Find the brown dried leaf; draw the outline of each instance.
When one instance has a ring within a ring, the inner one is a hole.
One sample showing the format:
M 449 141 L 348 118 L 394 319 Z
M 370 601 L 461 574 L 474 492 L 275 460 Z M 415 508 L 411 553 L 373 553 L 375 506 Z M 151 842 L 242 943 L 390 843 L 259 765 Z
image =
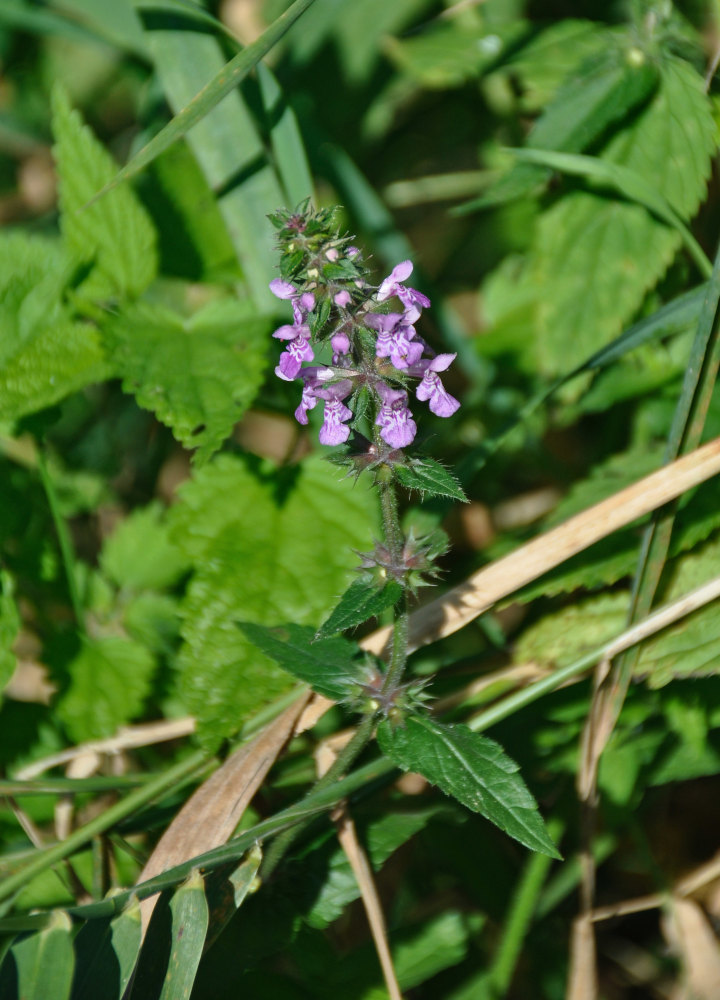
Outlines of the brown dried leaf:
M 688 998 L 695 1000 L 716 1000 L 720 995 L 720 949 L 717 938 L 700 906 L 692 900 L 675 896 L 666 918 L 662 923 L 664 934 L 674 952 L 681 958 L 685 972 Z

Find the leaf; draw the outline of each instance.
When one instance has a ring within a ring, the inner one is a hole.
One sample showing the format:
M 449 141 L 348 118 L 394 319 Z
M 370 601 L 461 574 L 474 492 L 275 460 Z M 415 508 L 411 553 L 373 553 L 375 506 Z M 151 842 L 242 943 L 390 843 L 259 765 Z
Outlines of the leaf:
M 73 983 L 72 1000 L 116 1000 L 123 995 L 137 960 L 140 948 L 140 920 L 138 903 L 135 899 L 118 917 L 86 921 L 75 936 L 76 973 Z
M 71 262 L 58 241 L 17 232 L 0 235 L 0 420 L 14 420 L 52 405 L 85 385 L 105 378 L 108 372 L 96 328 L 73 319 L 63 300 L 74 271 Z
M 431 458 L 413 459 L 410 465 L 399 465 L 395 467 L 396 478 L 406 488 L 426 493 L 430 496 L 445 496 L 464 502 L 468 502 L 463 490 L 455 477 L 438 462 Z
M 255 646 L 298 679 L 309 684 L 319 693 L 333 700 L 341 700 L 347 696 L 349 686 L 354 679 L 360 679 L 358 668 L 353 659 L 358 650 L 357 644 L 341 638 L 315 640 L 315 630 L 309 627 L 290 624 L 283 626 L 270 627 L 244 622 L 238 622 L 240 629 Z
M 358 579 L 351 584 L 329 617 L 316 633 L 316 639 L 324 639 L 331 635 L 356 626 L 379 615 L 383 611 L 396 603 L 402 595 L 402 587 L 394 580 L 389 581 L 380 589 L 376 583 Z
M 563 666 L 573 662 L 589 651 L 602 645 L 622 632 L 626 624 L 629 604 L 629 595 L 626 591 L 594 596 L 546 615 L 526 629 L 514 644 L 513 659 L 519 663 L 531 661 L 543 666 Z
M 272 625 L 286 620 L 315 627 L 327 617 L 337 594 L 349 584 L 355 559 L 351 550 L 370 547 L 377 512 L 372 492 L 338 479 L 338 472 L 315 455 L 298 467 L 275 470 L 268 463 L 262 474 L 237 457 L 220 456 L 180 489 L 180 502 L 170 512 L 172 536 L 196 567 L 183 606 L 182 691 L 189 709 L 199 718 L 199 736 L 208 746 L 236 731 L 245 713 L 256 709 L 290 686 L 289 676 L 256 651 L 234 623 L 240 620 Z
M 169 537 L 169 531 L 160 502 L 154 502 L 143 508 L 135 508 L 125 519 L 120 522 L 105 542 L 100 557 L 100 567 L 119 587 L 134 591 L 147 590 L 160 590 L 173 586 L 189 568 L 188 561 Z
M 184 318 L 163 307 L 139 304 L 122 313 L 104 328 L 104 342 L 114 365 L 122 377 L 124 390 L 135 395 L 139 405 L 153 412 L 186 448 L 198 448 L 195 459 L 200 464 L 217 450 L 253 400 L 261 384 L 267 356 L 268 321 L 258 318 L 249 306 L 234 299 L 221 299 L 207 304 L 191 317 Z
M 0 694 L 13 675 L 16 665 L 16 656 L 12 651 L 12 647 L 19 632 L 21 623 L 19 613 L 14 596 L 15 587 L 13 577 L 6 571 L 0 568 Z
M 172 917 L 172 945 L 167 970 L 159 1000 L 187 1000 L 190 996 L 202 953 L 209 921 L 208 906 L 205 896 L 203 879 L 198 871 L 194 871 L 185 883 L 176 890 L 169 904 Z
M 405 39 L 389 37 L 384 44 L 387 53 L 401 71 L 425 87 L 446 90 L 482 76 L 483 72 L 502 58 L 506 51 L 510 51 L 527 32 L 526 24 L 516 21 L 500 26 L 496 25 L 488 26 L 479 17 L 475 24 L 469 25 L 458 18 L 450 21 L 435 20 L 422 30 Z
M 302 14 L 310 7 L 314 0 L 296 0 L 289 9 L 272 23 L 260 37 L 236 55 L 202 89 L 184 109 L 126 164 L 106 186 L 100 194 L 104 197 L 121 182 L 137 174 L 205 117 L 224 97 L 237 87 L 240 82 L 282 37 Z
M 17 969 L 19 996 L 23 1000 L 69 1000 L 72 982 L 74 962 L 71 933 L 72 925 L 69 917 L 64 911 L 54 911 L 47 927 L 38 933 L 27 936 L 16 942 L 11 950 Z
M 633 58 L 620 45 L 610 45 L 600 59 L 594 56 L 580 67 L 560 90 L 530 132 L 527 142 L 527 148 L 568 152 L 581 152 L 648 99 L 657 85 L 658 74 L 655 66 L 640 53 L 641 60 Z M 479 208 L 485 208 L 530 194 L 549 179 L 551 172 L 541 166 L 521 163 L 515 166 L 481 197 L 463 205 L 460 210 L 464 213 Z
M 533 797 L 518 774 L 518 767 L 495 742 L 474 732 L 464 725 L 444 725 L 424 716 L 408 716 L 399 727 L 386 720 L 378 725 L 377 738 L 383 752 L 391 761 L 404 770 L 417 772 L 471 810 L 480 813 L 507 833 L 531 849 L 556 858 L 560 857 L 547 833 Z
M 619 332 L 622 325 L 639 307 L 646 292 L 661 277 L 678 249 L 680 236 L 640 207 L 579 190 L 566 195 L 540 218 L 527 277 L 538 290 L 538 362 L 545 372 L 562 374 Z M 660 87 L 651 103 L 600 152 L 603 158 L 635 171 L 685 219 L 695 211 L 705 189 L 714 141 L 714 126 L 707 98 L 702 91 L 702 80 L 690 66 L 677 60 L 667 60 L 662 66 Z
M 328 858 L 327 851 L 317 851 L 309 858 L 303 860 L 308 878 L 322 879 L 321 887 L 303 919 L 313 928 L 324 928 L 337 919 L 349 903 L 360 897 L 360 891 L 349 861 L 343 849 L 334 845 Z M 391 812 L 368 821 L 358 820 L 358 830 L 374 871 L 378 872 L 393 853 L 427 825 L 438 812 L 438 807 L 429 809 L 397 812 Z
M 187 136 L 187 141 L 214 196 L 256 306 L 271 312 L 273 299 L 268 287 L 268 277 L 275 263 L 271 227 L 266 216 L 283 203 L 283 195 L 273 164 L 269 159 L 256 123 L 240 89 L 236 88 L 197 122 Z M 182 116 L 183 108 L 190 107 L 199 91 L 226 68 L 224 51 L 220 41 L 196 15 L 191 7 L 186 13 L 170 0 L 136 0 L 159 80 L 172 110 Z
M 119 297 L 137 297 L 151 284 L 157 272 L 156 237 L 154 228 L 145 210 L 129 187 L 116 191 L 109 197 L 88 207 L 87 203 L 116 174 L 116 167 L 111 157 L 83 122 L 79 112 L 72 110 L 66 92 L 58 84 L 52 94 L 54 153 L 58 174 L 61 227 L 68 248 L 82 261 L 92 264 L 92 270 L 76 291 L 85 299 L 93 301 Z
M 68 667 L 70 681 L 68 689 L 57 702 L 57 714 L 73 741 L 80 742 L 110 736 L 122 725 L 139 715 L 150 690 L 150 684 L 155 668 L 155 659 L 146 648 L 131 640 L 115 636 L 85 640 L 82 649 Z
M 296 115 L 286 98 L 275 76 L 263 62 L 256 68 L 265 117 L 270 125 L 270 136 L 275 164 L 286 194 L 286 203 L 290 206 L 297 206 L 307 198 L 314 199 L 314 186 L 305 148 Z
M 717 653 L 720 636 L 720 602 L 715 601 L 697 610 L 644 642 L 641 647 L 635 674 L 646 678 L 651 687 L 660 687 L 674 678 L 712 676 L 720 673 L 720 664 Z M 673 563 L 671 581 L 662 596 L 663 603 L 676 600 L 717 575 L 718 559 L 720 555 L 720 539 L 717 535 L 697 552 L 684 556 Z

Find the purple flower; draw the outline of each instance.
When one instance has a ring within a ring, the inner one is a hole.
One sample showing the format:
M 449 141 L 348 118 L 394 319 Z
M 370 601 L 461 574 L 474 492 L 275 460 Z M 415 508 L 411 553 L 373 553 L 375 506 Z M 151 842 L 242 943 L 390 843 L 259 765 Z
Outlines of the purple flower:
M 275 370 L 275 374 L 280 378 L 290 382 L 296 378 L 302 367 L 302 361 L 312 361 L 314 357 L 313 350 L 305 337 L 301 335 L 291 340 L 286 349 L 280 356 L 279 363 Z
M 339 307 L 346 307 L 350 304 L 351 300 L 351 294 L 346 290 L 342 290 L 334 295 L 334 303 Z
M 459 401 L 445 390 L 437 372 L 446 370 L 455 358 L 457 354 L 440 354 L 431 360 L 420 362 L 415 368 L 424 368 L 423 378 L 416 390 L 416 397 L 421 400 L 429 400 L 429 407 L 432 412 L 441 417 L 448 417 L 455 413 L 460 406 Z
M 299 295 L 298 290 L 290 283 L 278 278 L 270 282 L 269 287 L 272 293 L 281 300 L 291 299 Z
M 393 448 L 402 448 L 408 446 L 414 439 L 417 427 L 407 406 L 407 393 L 402 389 L 395 390 L 380 380 L 375 387 L 382 401 L 382 405 L 374 423 L 381 428 L 380 435 L 383 440 Z
M 413 314 L 390 313 L 386 314 L 374 313 L 368 315 L 365 320 L 367 325 L 378 331 L 378 337 L 376 343 L 376 357 L 390 357 L 392 364 L 399 369 L 404 369 L 420 360 L 423 350 L 422 342 L 413 340 L 416 334 L 415 329 L 408 317 Z
M 393 296 L 399 298 L 407 310 L 417 308 L 419 317 L 419 309 L 429 307 L 431 303 L 426 296 L 414 289 L 406 287 L 403 283 L 413 271 L 412 261 L 406 260 L 397 265 L 379 287 L 376 298 L 379 303 Z M 415 317 L 409 322 L 414 322 Z
M 330 445 L 336 445 L 344 442 L 349 438 L 350 428 L 344 425 L 353 415 L 352 411 L 342 403 L 342 399 L 346 398 L 352 390 L 352 382 L 348 379 L 343 379 L 336 383 L 314 392 L 316 396 L 325 400 L 323 424 L 319 433 L 319 440 L 321 444 Z
M 334 334 L 331 338 L 331 344 L 333 352 L 333 363 L 336 363 L 341 355 L 347 355 L 350 350 L 350 341 L 348 336 L 345 332 L 341 331 Z

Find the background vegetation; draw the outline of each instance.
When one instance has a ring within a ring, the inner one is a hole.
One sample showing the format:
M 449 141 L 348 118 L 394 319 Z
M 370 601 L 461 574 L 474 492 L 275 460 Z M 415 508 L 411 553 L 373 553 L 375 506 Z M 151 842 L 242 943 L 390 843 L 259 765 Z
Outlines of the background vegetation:
M 253 647 L 234 622 L 322 624 L 353 576 L 354 550 L 370 548 L 378 524 L 374 498 L 324 460 L 313 418 L 307 432 L 292 420 L 297 389 L 272 377 L 277 345 L 269 335 L 287 317 L 267 286 L 278 270 L 268 214 L 306 199 L 343 206 L 340 220 L 373 256 L 378 280 L 411 256 L 417 285 L 433 299 L 422 333 L 439 351 L 458 352 L 451 390 L 464 404 L 454 419 L 424 425 L 426 450 L 455 470 L 471 503 L 409 495 L 403 518 L 419 532 L 442 525 L 453 540 L 438 592 L 719 433 L 717 303 L 716 67 L 720 50 L 720 9 L 714 0 L 644 3 L 394 0 L 312 0 L 255 2 L 162 0 L 5 0 L 0 7 L 0 596 L 1 934 L 1 997 L 121 997 L 137 964 L 131 997 L 386 997 L 348 856 L 323 812 L 261 891 L 245 897 L 260 861 L 241 834 L 299 800 L 315 779 L 314 747 L 349 723 L 335 705 L 306 733 L 276 728 L 264 778 L 211 876 L 184 881 L 216 815 L 197 803 L 181 825 L 202 831 L 177 857 L 141 952 L 139 906 L 125 893 L 101 904 L 109 891 L 133 886 L 169 822 L 229 751 L 297 701 L 292 678 Z M 536 855 L 432 788 L 381 770 L 372 751 L 344 792 L 377 879 L 399 984 L 407 997 L 717 997 L 720 993 L 718 861 L 720 743 L 719 608 L 711 601 L 592 673 L 594 656 L 563 686 L 551 680 L 640 618 L 718 575 L 720 491 L 712 477 L 655 516 L 631 523 L 516 591 L 462 630 L 420 650 L 411 661 L 448 719 L 471 721 L 542 680 L 548 693 L 499 714 L 491 734 L 519 764 L 565 860 Z M 93 200 L 127 162 L 126 181 Z M 182 925 L 187 951 L 166 944 Z

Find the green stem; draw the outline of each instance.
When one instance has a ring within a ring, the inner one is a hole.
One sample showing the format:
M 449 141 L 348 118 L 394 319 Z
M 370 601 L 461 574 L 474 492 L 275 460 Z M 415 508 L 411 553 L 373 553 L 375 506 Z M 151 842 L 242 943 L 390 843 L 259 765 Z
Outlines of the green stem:
M 394 624 L 390 662 L 382 690 L 385 695 L 394 689 L 401 682 L 407 660 L 408 652 L 409 620 L 408 595 L 405 589 L 395 608 L 396 617 Z
M 47 499 L 59 544 L 63 565 L 67 581 L 69 595 L 77 626 L 83 636 L 87 635 L 84 610 L 80 597 L 77 582 L 77 568 L 72 544 L 67 525 L 61 513 L 57 495 L 49 470 L 45 453 L 44 446 L 40 444 L 37 451 L 38 470 Z
M 344 776 L 362 751 L 370 741 L 375 722 L 374 716 L 368 715 L 363 720 L 349 741 L 328 770 L 314 785 L 310 794 L 319 792 L 335 783 Z M 276 837 L 266 855 L 261 868 L 261 878 L 266 881 L 278 865 L 286 853 L 310 822 L 308 820 L 286 830 Z
M 379 488 L 384 534 L 384 541 L 395 557 L 401 555 L 404 542 L 404 536 L 400 525 L 398 508 L 397 495 L 393 481 L 391 479 L 379 483 Z

